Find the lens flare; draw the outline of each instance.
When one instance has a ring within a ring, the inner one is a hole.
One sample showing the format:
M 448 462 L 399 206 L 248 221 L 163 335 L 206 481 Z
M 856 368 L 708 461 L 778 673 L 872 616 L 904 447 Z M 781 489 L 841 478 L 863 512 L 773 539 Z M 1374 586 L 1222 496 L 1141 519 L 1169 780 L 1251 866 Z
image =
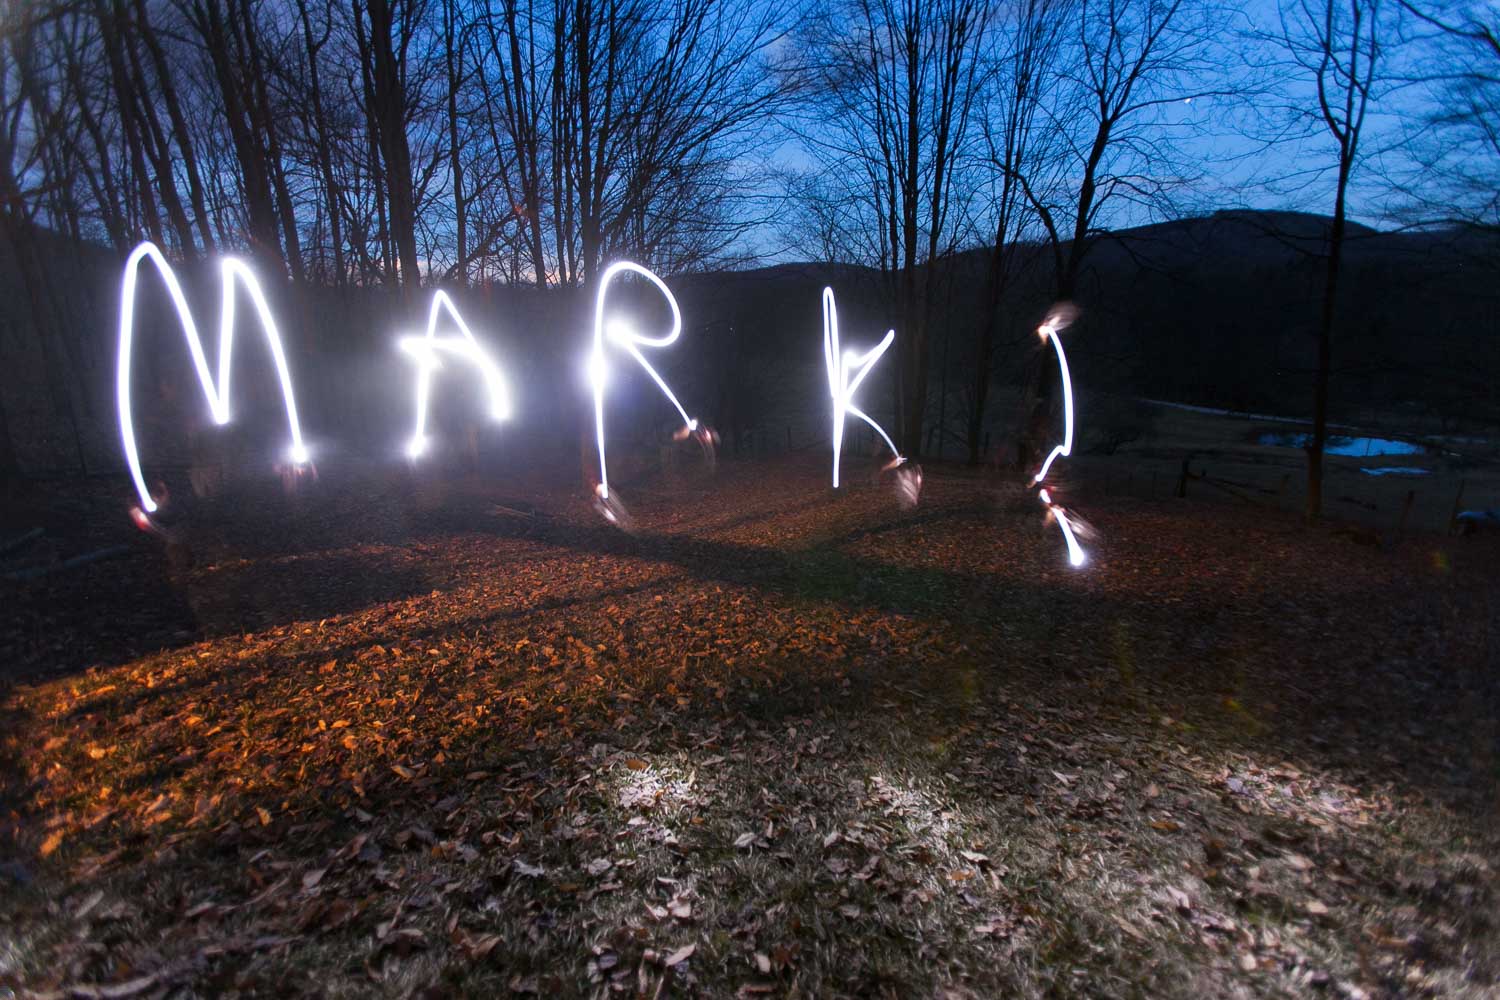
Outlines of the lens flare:
M 1054 461 L 1059 457 L 1070 457 L 1074 439 L 1074 400 L 1070 371 L 1059 333 L 1069 325 L 1076 314 L 1070 307 L 1059 306 L 1043 323 L 1037 331 L 1043 340 L 1050 340 L 1055 350 L 1063 393 L 1064 413 L 1064 440 L 1052 449 L 1033 478 L 1033 485 L 1040 485 L 1047 475 Z M 1070 564 L 1076 567 L 1083 566 L 1087 555 L 1078 542 L 1074 528 L 1065 509 L 1052 500 L 1047 489 L 1039 489 L 1038 497 L 1055 518 L 1067 544 Z
M 425 453 L 427 445 L 425 430 L 430 394 L 431 373 L 442 367 L 438 352 L 444 352 L 472 364 L 479 370 L 484 382 L 492 419 L 503 422 L 511 414 L 511 400 L 500 370 L 473 334 L 446 292 L 440 290 L 435 293 L 429 314 L 425 336 L 403 336 L 398 342 L 400 349 L 411 356 L 417 364 L 417 378 L 415 394 L 416 412 L 415 430 L 406 450 L 408 457 L 415 461 Z M 436 336 L 441 311 L 446 311 L 459 332 L 459 336 Z
M 889 330 L 879 344 L 862 354 L 852 351 L 841 351 L 835 298 L 831 287 L 825 287 L 822 294 L 823 320 L 823 342 L 826 367 L 832 401 L 832 484 L 836 490 L 840 484 L 840 462 L 846 417 L 852 415 L 861 419 L 874 429 L 892 451 L 893 465 L 900 466 L 905 459 L 881 426 L 853 403 L 854 393 L 879 359 L 894 341 L 895 330 Z
M 294 464 L 305 464 L 310 458 L 300 430 L 291 379 L 281 339 L 269 306 L 254 274 L 244 262 L 231 257 L 221 260 L 221 295 L 217 382 L 211 374 L 197 327 L 175 272 L 159 248 L 149 241 L 139 244 L 126 259 L 122 285 L 116 384 L 118 419 L 127 464 L 143 510 L 147 515 L 158 509 L 144 482 L 138 451 L 131 406 L 131 365 L 134 331 L 136 293 L 141 263 L 147 259 L 154 265 L 173 303 L 187 341 L 193 364 L 215 423 L 222 425 L 230 421 L 229 392 L 235 317 L 235 285 L 238 281 L 252 301 L 270 348 L 283 395 L 291 440 L 289 454 Z
M 610 500 L 607 472 L 604 415 L 604 397 L 609 375 L 609 367 L 604 348 L 607 342 L 624 351 L 634 358 L 658 386 L 683 419 L 685 432 L 692 435 L 700 430 L 699 422 L 689 416 L 667 384 L 641 353 L 640 347 L 660 348 L 671 345 L 680 337 L 682 322 L 678 304 L 663 280 L 643 266 L 632 262 L 620 261 L 609 266 L 602 275 L 596 301 L 593 342 L 587 369 L 594 400 L 596 437 L 600 467 L 600 479 L 596 490 L 598 499 L 606 502 Z M 607 294 L 614 279 L 626 273 L 634 273 L 647 279 L 660 291 L 669 306 L 672 317 L 670 331 L 657 337 L 644 336 L 620 319 L 605 320 Z

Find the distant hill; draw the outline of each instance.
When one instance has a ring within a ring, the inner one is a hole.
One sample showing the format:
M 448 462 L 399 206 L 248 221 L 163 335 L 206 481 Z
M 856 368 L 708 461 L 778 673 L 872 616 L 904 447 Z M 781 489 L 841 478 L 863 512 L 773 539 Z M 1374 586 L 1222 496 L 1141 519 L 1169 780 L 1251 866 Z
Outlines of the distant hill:
M 1218 407 L 1293 413 L 1310 411 L 1316 325 L 1323 284 L 1328 218 L 1312 214 L 1239 209 L 1102 234 L 1091 247 L 1077 297 L 1083 316 L 1067 340 L 1079 386 Z M 1451 428 L 1500 423 L 1500 234 L 1451 229 L 1384 232 L 1351 223 L 1346 246 L 1334 350 L 1333 409 L 1343 419 L 1407 416 Z M 684 284 L 712 286 L 700 315 L 755 314 L 777 350 L 788 348 L 780 332 L 793 326 L 803 347 L 817 346 L 817 290 L 828 280 L 839 290 L 842 313 L 854 308 L 870 338 L 888 323 L 879 274 L 867 268 L 792 263 L 753 271 L 686 279 Z M 977 248 L 944 263 L 947 291 L 934 326 L 934 380 L 939 379 L 946 338 L 951 389 L 965 384 L 972 367 L 968 357 L 981 317 L 979 299 L 988 251 Z M 1001 383 L 1017 380 L 1036 344 L 1029 333 L 1052 301 L 1051 254 L 1038 245 L 1024 248 L 1029 268 L 1006 310 L 1009 349 L 999 358 L 994 378 Z
M 1147 397 L 1215 407 L 1295 415 L 1311 412 L 1314 348 L 1328 219 L 1303 213 L 1232 210 L 1103 234 L 1092 246 L 1076 297 L 1083 314 L 1065 340 L 1080 393 Z M 1462 431 L 1500 426 L 1500 235 L 1462 230 L 1380 231 L 1353 225 L 1340 294 L 1331 403 L 1335 420 L 1402 424 L 1406 429 Z M 826 431 L 819 291 L 834 286 L 846 345 L 870 344 L 894 324 L 888 285 L 873 268 L 805 261 L 757 269 L 672 277 L 687 325 L 681 347 L 664 353 L 659 363 L 695 411 L 759 447 L 813 439 Z M 118 433 L 114 428 L 113 375 L 120 258 L 108 249 L 44 234 L 41 245 L 52 287 L 47 308 L 60 319 L 62 335 L 40 338 L 15 261 L 0 259 L 0 335 L 5 343 L 0 409 L 24 469 L 76 469 L 80 452 L 91 469 L 118 464 Z M 309 426 L 357 440 L 371 453 L 382 453 L 409 422 L 409 365 L 392 346 L 402 321 L 392 295 L 382 289 L 310 290 L 300 299 L 273 287 Z M 487 288 L 458 293 L 461 308 L 475 330 L 490 337 L 527 394 L 522 418 L 529 436 L 573 434 L 580 353 L 588 333 L 581 300 L 550 290 Z M 955 432 L 969 395 L 987 251 L 976 248 L 943 262 L 932 327 L 932 410 Z M 1026 268 L 1006 303 L 992 378 L 997 391 L 988 426 L 1002 435 L 1016 413 L 1002 401 L 1030 367 L 1046 362 L 1033 329 L 1053 301 L 1052 254 L 1040 246 L 1021 247 Z M 159 300 L 143 334 L 157 344 L 138 377 L 157 381 L 191 377 L 179 331 Z M 275 414 L 274 380 L 255 373 L 264 349 L 247 337 L 244 368 L 237 359 L 235 398 Z M 645 387 L 620 395 L 617 425 L 650 437 L 659 402 Z M 208 268 L 184 274 L 207 335 L 216 328 L 217 286 Z M 890 409 L 893 364 L 889 361 L 867 384 L 862 401 L 877 416 Z

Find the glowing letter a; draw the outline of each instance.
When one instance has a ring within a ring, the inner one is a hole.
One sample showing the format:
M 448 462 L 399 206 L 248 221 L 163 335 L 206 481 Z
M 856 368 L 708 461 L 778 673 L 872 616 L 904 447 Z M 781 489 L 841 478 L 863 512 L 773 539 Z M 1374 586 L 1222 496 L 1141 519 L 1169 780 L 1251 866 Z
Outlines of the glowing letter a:
M 484 381 L 492 418 L 498 421 L 506 419 L 510 412 L 510 402 L 505 383 L 498 368 L 475 337 L 447 294 L 439 289 L 435 294 L 429 314 L 425 337 L 404 337 L 399 342 L 400 348 L 414 358 L 419 366 L 416 387 L 416 421 L 414 433 L 407 448 L 407 455 L 415 461 L 426 451 L 426 424 L 430 393 L 431 373 L 440 366 L 438 351 L 444 351 L 469 361 L 477 367 Z M 461 336 L 438 337 L 436 332 L 441 311 L 446 311 L 459 330 Z

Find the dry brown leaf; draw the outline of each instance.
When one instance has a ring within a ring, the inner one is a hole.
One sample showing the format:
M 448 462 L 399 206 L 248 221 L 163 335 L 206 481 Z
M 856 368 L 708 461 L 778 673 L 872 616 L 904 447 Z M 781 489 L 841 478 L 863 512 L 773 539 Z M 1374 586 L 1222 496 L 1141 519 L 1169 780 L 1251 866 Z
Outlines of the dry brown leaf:
M 40 856 L 46 857 L 52 854 L 60 845 L 64 838 L 64 832 L 60 829 L 54 831 L 46 837 L 39 849 Z
M 483 959 L 487 956 L 497 947 L 501 940 L 501 935 L 492 933 L 472 934 L 461 928 L 455 928 L 451 936 L 452 941 L 471 961 L 478 961 Z

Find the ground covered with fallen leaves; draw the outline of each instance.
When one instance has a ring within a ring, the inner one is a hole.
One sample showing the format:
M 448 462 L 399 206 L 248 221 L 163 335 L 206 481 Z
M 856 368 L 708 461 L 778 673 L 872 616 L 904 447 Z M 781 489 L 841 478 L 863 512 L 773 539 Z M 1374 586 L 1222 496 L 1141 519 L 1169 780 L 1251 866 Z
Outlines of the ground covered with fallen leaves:
M 807 457 L 648 480 L 624 490 L 638 531 L 619 533 L 562 484 L 368 475 L 348 487 L 205 504 L 178 529 L 185 547 L 139 535 L 131 556 L 6 584 L 0 623 L 0 994 L 112 997 L 179 995 L 1231 996 L 1493 996 L 1500 987 L 1500 727 L 1500 549 L 1493 540 L 1416 536 L 1386 549 L 1276 513 L 1196 501 L 1101 499 L 1083 511 L 1101 531 L 1090 566 L 1074 572 L 1034 496 L 987 476 L 929 470 L 921 507 L 906 513 L 856 465 L 841 496 L 826 489 L 824 463 Z M 83 547 L 118 535 L 122 505 L 99 490 L 59 491 L 49 515 Z

